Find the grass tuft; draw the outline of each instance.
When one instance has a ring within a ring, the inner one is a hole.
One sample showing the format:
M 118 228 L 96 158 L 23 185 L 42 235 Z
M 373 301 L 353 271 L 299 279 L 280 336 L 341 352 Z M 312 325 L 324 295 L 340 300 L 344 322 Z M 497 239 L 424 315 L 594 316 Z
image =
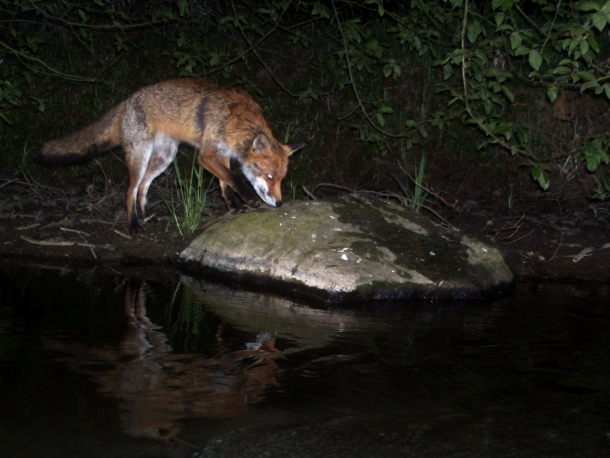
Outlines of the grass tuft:
M 193 155 L 193 160 L 190 169 L 190 175 L 188 180 L 183 179 L 181 175 L 177 160 L 174 160 L 174 168 L 176 176 L 176 183 L 177 199 L 174 201 L 174 194 L 172 191 L 170 201 L 164 201 L 177 226 L 180 233 L 183 238 L 190 237 L 200 225 L 203 219 L 205 210 L 209 203 L 208 197 L 212 183 L 211 179 L 206 186 L 203 175 L 204 171 L 202 166 L 196 163 L 196 155 Z

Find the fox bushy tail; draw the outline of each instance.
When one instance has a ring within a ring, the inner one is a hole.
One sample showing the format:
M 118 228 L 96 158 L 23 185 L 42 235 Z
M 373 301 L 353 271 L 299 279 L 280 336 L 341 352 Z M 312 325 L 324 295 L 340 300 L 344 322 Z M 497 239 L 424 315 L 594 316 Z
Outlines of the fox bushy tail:
M 107 112 L 102 117 L 83 128 L 67 136 L 44 143 L 38 155 L 38 160 L 47 165 L 65 165 L 85 162 L 95 159 L 111 149 L 121 144 L 120 133 L 120 122 L 125 106 L 124 101 Z

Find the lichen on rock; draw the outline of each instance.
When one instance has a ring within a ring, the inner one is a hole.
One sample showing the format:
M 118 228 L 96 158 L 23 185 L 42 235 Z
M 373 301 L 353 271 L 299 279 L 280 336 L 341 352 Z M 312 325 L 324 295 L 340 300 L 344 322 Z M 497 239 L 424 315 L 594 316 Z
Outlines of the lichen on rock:
M 436 224 L 416 212 L 388 201 L 370 201 L 360 196 L 353 195 L 330 201 L 301 202 L 275 209 L 261 209 L 219 221 L 197 238 L 180 255 L 181 265 L 190 272 L 205 271 L 279 289 L 290 294 L 304 294 L 328 301 L 423 298 L 454 298 L 477 297 L 503 289 L 512 282 L 512 275 L 498 250 L 490 244 Z

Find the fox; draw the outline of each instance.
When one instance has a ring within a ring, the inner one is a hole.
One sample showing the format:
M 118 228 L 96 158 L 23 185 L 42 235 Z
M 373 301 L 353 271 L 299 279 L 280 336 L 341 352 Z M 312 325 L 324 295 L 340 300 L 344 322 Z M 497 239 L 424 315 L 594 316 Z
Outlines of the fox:
M 174 160 L 179 144 L 185 143 L 197 148 L 197 162 L 219 180 L 221 192 L 229 211 L 242 211 L 246 208 L 236 199 L 236 192 L 249 207 L 260 207 L 260 199 L 272 208 L 282 206 L 281 183 L 287 173 L 288 157 L 304 146 L 303 142 L 284 144 L 275 139 L 259 105 L 247 92 L 237 88 L 220 86 L 197 78 L 179 78 L 165 81 L 141 88 L 86 127 L 64 137 L 46 142 L 42 146 L 37 157 L 40 162 L 49 166 L 75 164 L 90 161 L 119 146 L 123 148 L 130 181 L 126 200 L 129 231 L 132 236 L 144 233 L 137 219 L 137 201 L 144 219 L 151 216 L 147 195 L 150 185 Z M 231 168 L 231 161 L 238 164 L 244 177 L 251 183 L 252 189 Z

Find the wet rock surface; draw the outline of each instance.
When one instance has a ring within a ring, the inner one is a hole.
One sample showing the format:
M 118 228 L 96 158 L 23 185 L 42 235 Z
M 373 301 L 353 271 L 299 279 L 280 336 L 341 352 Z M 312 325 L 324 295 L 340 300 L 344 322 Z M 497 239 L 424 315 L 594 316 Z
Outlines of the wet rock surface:
M 444 227 L 413 211 L 390 202 L 377 200 L 373 202 L 359 196 L 347 196 L 333 201 L 299 202 L 287 208 L 263 209 L 225 219 L 211 226 L 180 254 L 182 268 L 192 272 L 203 269 L 261 284 L 266 283 L 332 302 L 355 300 L 378 300 L 414 298 L 473 298 L 500 291 L 510 285 L 513 278 L 499 251 L 491 242 L 449 227 Z

